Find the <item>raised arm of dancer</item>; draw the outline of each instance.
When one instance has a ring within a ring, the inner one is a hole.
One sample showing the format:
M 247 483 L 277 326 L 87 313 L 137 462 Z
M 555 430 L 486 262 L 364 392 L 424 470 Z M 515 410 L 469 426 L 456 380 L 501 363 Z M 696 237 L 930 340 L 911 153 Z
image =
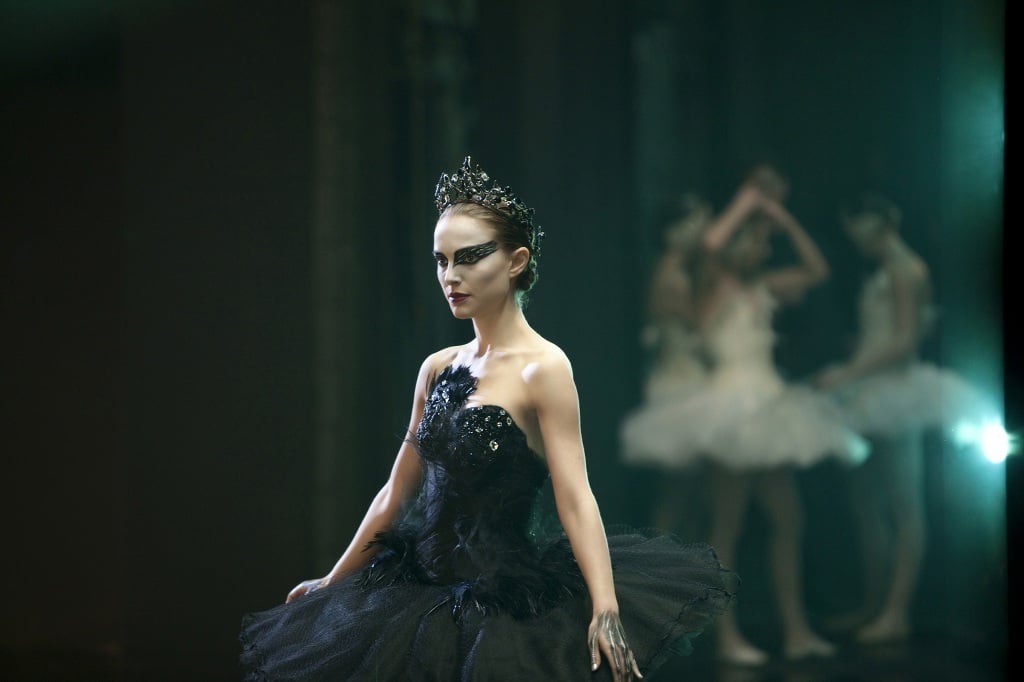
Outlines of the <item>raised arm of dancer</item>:
M 418 454 L 410 440 L 406 440 L 399 449 L 389 479 L 376 495 L 349 545 L 329 573 L 322 578 L 304 581 L 292 589 L 285 601 L 290 602 L 316 589 L 321 588 L 357 571 L 374 555 L 375 550 L 366 548 L 377 533 L 387 530 L 393 524 L 401 509 L 403 502 L 416 492 L 421 480 L 421 467 Z M 417 378 L 409 429 L 410 438 L 414 433 L 422 416 L 429 381 L 433 373 L 435 355 L 425 360 L 421 367 Z
M 770 291 L 784 300 L 797 300 L 810 288 L 819 285 L 829 277 L 830 271 L 827 261 L 813 240 L 797 220 L 784 206 L 766 196 L 761 202 L 761 208 L 772 220 L 775 227 L 785 233 L 792 243 L 800 261 L 797 265 L 773 269 L 765 273 L 762 279 Z
M 589 484 L 581 435 L 578 397 L 568 360 L 563 356 L 544 360 L 528 370 L 527 380 L 539 423 L 559 517 L 565 531 L 591 597 L 593 617 L 588 630 L 592 670 L 600 666 L 599 649 L 608 660 L 615 680 L 627 680 L 641 675 L 625 638 L 619 618 L 607 540 L 599 509 Z
M 718 252 L 727 244 L 732 236 L 752 213 L 761 207 L 763 195 L 757 187 L 750 183 L 743 183 L 730 202 L 713 221 L 705 233 L 702 242 L 705 249 L 711 252 Z

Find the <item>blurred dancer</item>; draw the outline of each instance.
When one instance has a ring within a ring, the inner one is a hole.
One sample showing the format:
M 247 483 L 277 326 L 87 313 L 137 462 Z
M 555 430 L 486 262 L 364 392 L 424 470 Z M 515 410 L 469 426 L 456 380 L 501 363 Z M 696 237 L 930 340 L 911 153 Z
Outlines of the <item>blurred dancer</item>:
M 694 514 L 684 512 L 694 495 L 692 472 L 681 469 L 692 460 L 680 456 L 675 444 L 686 436 L 680 433 L 676 410 L 702 386 L 706 372 L 700 351 L 700 341 L 696 328 L 693 295 L 693 267 L 701 249 L 701 239 L 712 218 L 711 206 L 695 195 L 686 194 L 670 210 L 670 219 L 664 233 L 664 249 L 655 267 L 648 290 L 648 323 L 643 332 L 643 344 L 655 352 L 655 360 L 646 380 L 643 404 L 626 417 L 620 430 L 623 458 L 631 464 L 648 465 L 663 469 L 662 486 L 653 523 L 655 527 L 680 532 L 684 537 L 700 534 Z
M 807 290 L 823 282 L 829 274 L 828 265 L 812 239 L 782 204 L 789 184 L 770 166 L 757 166 L 729 204 L 703 235 L 706 258 L 696 290 L 696 317 L 713 366 L 704 387 L 677 416 L 679 429 L 687 437 L 675 445 L 681 457 L 706 456 L 711 464 L 711 536 L 724 561 L 734 562 L 748 504 L 753 497 L 765 509 L 772 528 L 770 552 L 774 589 L 783 627 L 784 655 L 789 659 L 832 655 L 835 648 L 812 631 L 805 613 L 802 591 L 802 540 L 803 518 L 794 471 L 833 456 L 849 463 L 859 463 L 867 454 L 867 444 L 847 427 L 826 398 L 809 389 L 785 385 L 774 367 L 772 317 L 776 302 L 797 302 Z M 719 619 L 718 654 L 722 661 L 740 665 L 761 665 L 769 656 L 745 640 L 738 627 L 735 612 L 729 611 Z M 772 233 L 781 233 L 789 240 L 800 260 L 790 267 L 765 269 Z
M 851 475 L 852 508 L 860 531 L 864 577 L 863 608 L 844 619 L 849 626 L 861 625 L 856 637 L 865 644 L 900 640 L 910 635 L 910 610 L 927 538 L 923 484 L 923 430 L 952 423 L 955 418 L 980 413 L 984 400 L 956 375 L 918 360 L 918 349 L 934 318 L 929 267 L 900 237 L 901 211 L 893 202 L 877 194 L 867 194 L 843 220 L 846 233 L 859 251 L 879 266 L 863 287 L 859 307 L 859 341 L 849 361 L 821 372 L 817 385 L 834 391 L 852 427 L 872 440 L 872 460 Z

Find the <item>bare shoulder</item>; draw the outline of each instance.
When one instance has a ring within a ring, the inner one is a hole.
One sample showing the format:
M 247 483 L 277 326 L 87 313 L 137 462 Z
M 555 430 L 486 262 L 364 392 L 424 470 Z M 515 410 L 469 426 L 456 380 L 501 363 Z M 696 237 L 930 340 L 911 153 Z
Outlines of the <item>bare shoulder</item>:
M 930 272 L 927 264 L 917 253 L 911 253 L 912 268 L 917 279 L 920 281 L 927 283 L 930 278 Z
M 892 259 L 886 264 L 885 269 L 894 282 L 900 282 L 916 288 L 927 283 L 929 276 L 927 265 L 917 254 L 910 250 L 898 257 Z
M 433 379 L 446 367 L 454 362 L 459 352 L 464 346 L 451 346 L 437 351 L 427 356 L 421 365 L 420 370 L 420 378 L 429 386 Z
M 535 395 L 541 395 L 553 390 L 568 389 L 574 386 L 572 365 L 568 357 L 562 349 L 555 344 L 543 339 L 536 351 L 532 355 L 531 360 L 524 366 L 522 377 L 524 381 Z

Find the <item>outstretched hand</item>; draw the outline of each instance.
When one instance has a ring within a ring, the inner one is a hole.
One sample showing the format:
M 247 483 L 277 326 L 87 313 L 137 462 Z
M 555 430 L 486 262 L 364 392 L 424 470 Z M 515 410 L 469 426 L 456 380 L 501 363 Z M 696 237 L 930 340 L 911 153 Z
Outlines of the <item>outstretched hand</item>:
M 624 629 L 617 613 L 613 611 L 601 611 L 590 624 L 588 637 L 591 659 L 592 671 L 596 671 L 600 665 L 600 657 L 601 653 L 608 659 L 614 682 L 628 682 L 633 679 L 642 679 L 637 663 L 626 639 Z
M 300 597 L 311 593 L 325 586 L 325 579 L 319 578 L 304 581 L 291 590 L 286 599 L 286 603 L 289 603 Z

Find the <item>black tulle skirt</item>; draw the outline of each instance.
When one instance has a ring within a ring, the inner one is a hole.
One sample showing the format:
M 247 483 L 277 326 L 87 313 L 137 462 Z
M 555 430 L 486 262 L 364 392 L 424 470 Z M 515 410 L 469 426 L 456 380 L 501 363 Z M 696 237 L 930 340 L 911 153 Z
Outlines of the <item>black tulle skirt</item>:
M 285 605 L 245 616 L 242 627 L 242 666 L 246 680 L 409 680 L 422 681 L 611 680 L 606 660 L 596 674 L 590 668 L 586 633 L 593 612 L 585 590 L 569 595 L 535 616 L 516 617 L 502 610 L 461 607 L 457 618 L 450 607 L 455 586 L 403 581 L 368 583 L 361 573 Z M 673 537 L 633 531 L 608 535 L 621 620 L 642 673 L 647 676 L 671 655 L 689 653 L 692 639 L 731 603 L 739 580 L 722 566 L 711 548 L 703 544 L 682 544 Z

